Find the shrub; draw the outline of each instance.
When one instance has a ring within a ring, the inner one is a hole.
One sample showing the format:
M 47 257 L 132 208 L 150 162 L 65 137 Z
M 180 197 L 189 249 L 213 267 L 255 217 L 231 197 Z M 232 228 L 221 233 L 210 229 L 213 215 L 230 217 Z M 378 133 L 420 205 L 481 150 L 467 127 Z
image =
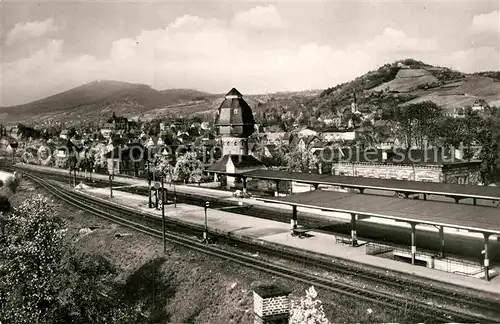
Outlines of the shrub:
M 310 287 L 306 292 L 306 296 L 301 298 L 299 302 L 292 301 L 291 307 L 290 314 L 289 324 L 300 324 L 304 323 L 313 324 L 329 324 L 330 322 L 326 317 L 323 308 L 322 303 L 317 297 L 317 293 L 314 287 Z

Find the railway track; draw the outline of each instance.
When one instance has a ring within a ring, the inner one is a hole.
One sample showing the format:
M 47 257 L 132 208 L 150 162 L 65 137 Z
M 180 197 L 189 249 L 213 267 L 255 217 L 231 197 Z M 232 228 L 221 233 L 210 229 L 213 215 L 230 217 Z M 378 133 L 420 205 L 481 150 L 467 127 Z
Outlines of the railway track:
M 484 310 L 484 314 L 473 314 L 453 309 L 444 309 L 415 300 L 405 300 L 391 294 L 366 289 L 320 277 L 288 267 L 270 263 L 244 254 L 228 251 L 212 245 L 207 245 L 179 234 L 166 232 L 166 240 L 192 249 L 201 252 L 284 278 L 295 280 L 354 298 L 361 299 L 398 310 L 410 307 L 418 312 L 423 318 L 432 319 L 439 322 L 443 321 L 472 322 L 499 322 L 498 312 L 493 312 L 500 308 L 499 304 L 482 300 L 464 300 L 463 296 L 455 296 L 439 291 L 431 292 L 435 297 L 444 298 L 455 301 L 459 301 L 463 304 Z M 154 217 L 146 217 L 142 214 L 118 206 L 109 202 L 97 200 L 78 193 L 66 190 L 30 173 L 25 173 L 27 177 L 31 179 L 63 201 L 76 207 L 112 222 L 158 238 L 162 238 L 162 233 L 159 229 L 159 220 Z M 328 266 L 319 262 L 320 265 L 331 270 L 387 285 L 404 290 L 409 288 L 406 282 L 389 282 L 380 277 L 344 268 L 330 264 Z M 304 258 L 290 255 L 289 257 L 304 263 Z M 421 290 L 429 288 L 420 287 Z
M 452 286 L 447 289 L 434 284 L 429 280 L 423 281 L 404 279 L 395 279 L 391 286 L 395 288 L 421 293 L 423 298 L 431 299 L 440 298 L 470 307 L 486 309 L 494 313 L 500 309 L 500 301 L 490 301 L 474 296 L 473 291 L 469 294 L 462 291 L 454 291 Z M 332 264 L 330 257 L 326 261 L 304 257 L 299 257 L 294 253 L 289 253 L 286 258 L 302 262 L 313 262 L 318 266 L 325 270 L 348 275 L 356 274 L 356 277 L 373 282 L 387 285 L 387 277 L 384 269 L 380 272 L 368 271 L 364 268 L 356 267 L 355 263 L 351 262 L 348 265 L 340 263 Z M 231 210 L 231 212 L 254 217 L 265 218 L 279 221 L 288 222 L 289 216 L 282 212 L 277 212 L 273 210 L 263 210 L 252 208 L 239 208 L 229 201 L 210 201 L 213 208 L 227 207 L 232 206 L 237 208 Z M 198 197 L 194 195 L 188 195 L 178 192 L 178 202 L 194 205 L 204 206 L 207 197 Z M 42 174 L 45 179 L 51 179 L 62 182 L 68 181 L 68 177 L 58 174 L 50 174 L 46 172 L 32 172 L 30 169 L 30 173 Z M 120 190 L 136 194 L 147 195 L 147 188 L 134 187 L 132 188 L 121 188 Z M 308 215 L 301 215 L 305 226 L 313 228 L 320 227 L 314 219 L 310 222 Z M 109 186 L 109 182 L 102 180 L 97 180 L 92 183 L 92 186 L 101 187 L 105 187 Z M 128 183 L 123 183 L 113 182 L 117 186 L 124 186 Z M 260 251 L 265 248 L 259 247 Z M 276 251 L 268 251 L 271 253 Z

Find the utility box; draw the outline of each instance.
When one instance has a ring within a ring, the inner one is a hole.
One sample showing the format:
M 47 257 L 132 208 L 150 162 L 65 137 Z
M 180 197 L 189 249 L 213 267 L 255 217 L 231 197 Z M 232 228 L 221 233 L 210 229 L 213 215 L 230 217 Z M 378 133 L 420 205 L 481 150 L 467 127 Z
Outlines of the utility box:
M 255 288 L 253 292 L 254 298 L 254 310 L 255 318 L 254 323 L 257 324 L 284 324 L 288 322 L 290 311 L 290 301 L 289 296 L 291 292 L 289 289 L 277 284 L 270 284 L 268 285 L 262 285 Z

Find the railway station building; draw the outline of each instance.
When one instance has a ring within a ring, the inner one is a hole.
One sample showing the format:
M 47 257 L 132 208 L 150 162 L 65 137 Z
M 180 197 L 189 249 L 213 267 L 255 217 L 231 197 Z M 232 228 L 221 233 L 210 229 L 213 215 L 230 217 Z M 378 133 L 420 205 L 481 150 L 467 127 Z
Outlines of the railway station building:
M 481 160 L 464 160 L 459 151 L 444 150 L 439 148 L 423 150 L 409 149 L 393 149 L 389 150 L 375 149 L 359 150 L 346 148 L 342 149 L 326 148 L 321 154 L 321 158 L 325 161 L 331 161 L 331 173 L 335 175 L 360 177 L 427 182 L 450 183 L 469 185 L 478 185 L 481 181 L 481 174 L 480 170 Z
M 224 100 L 218 109 L 215 124 L 218 130 L 222 146 L 222 159 L 207 168 L 206 172 L 215 174 L 215 178 L 221 182 L 221 184 L 229 188 L 235 186 L 236 182 L 241 179 L 238 175 L 248 171 L 261 170 L 266 170 L 264 164 L 253 156 L 249 154 L 249 138 L 255 130 L 255 121 L 251 108 L 237 89 L 232 88 L 226 95 Z

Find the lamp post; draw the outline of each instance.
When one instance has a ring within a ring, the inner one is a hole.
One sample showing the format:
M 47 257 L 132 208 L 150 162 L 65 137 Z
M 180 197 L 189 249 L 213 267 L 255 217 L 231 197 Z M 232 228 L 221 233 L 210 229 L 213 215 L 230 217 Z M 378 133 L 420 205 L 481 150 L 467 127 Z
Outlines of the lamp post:
M 158 192 L 160 188 L 160 184 L 157 182 L 156 181 L 154 185 L 155 191 L 155 209 L 158 209 L 159 199 L 159 197 Z
M 14 166 L 15 158 L 15 152 L 18 146 L 18 143 L 16 142 L 13 142 L 9 143 L 9 144 L 12 150 L 12 163 Z
M 149 201 L 148 205 L 150 209 L 152 206 L 151 188 L 151 179 L 150 162 L 148 158 L 147 164 L 147 168 L 148 184 L 148 191 Z
M 206 201 L 205 204 L 205 210 L 204 208 L 205 214 L 205 226 L 203 236 L 203 241 L 207 243 L 208 243 L 208 224 L 207 215 L 207 211 L 210 206 L 210 202 L 208 201 Z
M 109 175 L 110 187 L 110 195 L 111 199 L 113 197 L 113 193 L 112 182 L 114 177 L 113 174 L 111 174 Z

